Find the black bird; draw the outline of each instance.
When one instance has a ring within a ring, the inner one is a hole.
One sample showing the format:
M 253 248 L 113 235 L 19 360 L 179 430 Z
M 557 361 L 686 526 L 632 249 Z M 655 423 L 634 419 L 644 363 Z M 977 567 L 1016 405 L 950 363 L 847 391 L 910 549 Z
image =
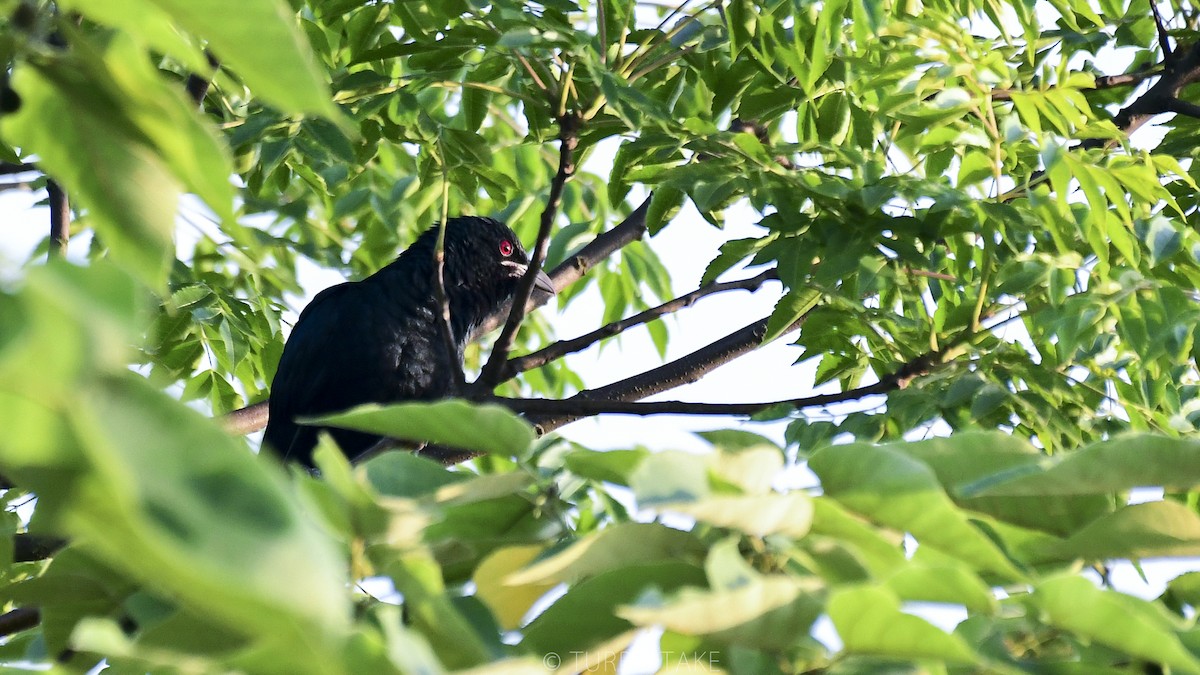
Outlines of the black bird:
M 294 418 L 342 411 L 360 404 L 439 399 L 452 394 L 455 368 L 461 372 L 464 348 L 471 333 L 485 318 L 510 301 L 530 261 L 512 229 L 492 218 L 460 217 L 447 220 L 444 245 L 445 261 L 443 276 L 450 307 L 455 354 L 447 354 L 433 283 L 433 257 L 438 227 L 427 230 L 393 262 L 362 281 L 339 284 L 320 292 L 301 314 L 285 346 L 271 389 L 264 445 L 285 459 L 312 467 L 312 455 L 320 427 L 297 425 Z M 378 435 L 326 427 L 351 461 L 382 440 Z M 549 278 L 539 270 L 535 286 L 553 293 Z

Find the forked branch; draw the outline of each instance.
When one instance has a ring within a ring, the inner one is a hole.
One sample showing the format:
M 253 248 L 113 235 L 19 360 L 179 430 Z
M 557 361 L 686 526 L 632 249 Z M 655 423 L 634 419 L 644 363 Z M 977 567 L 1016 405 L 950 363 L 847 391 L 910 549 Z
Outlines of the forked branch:
M 565 114 L 558 119 L 560 148 L 558 169 L 551 183 L 549 195 L 541 216 L 538 235 L 528 267 L 517 288 L 506 322 L 476 385 L 488 391 L 501 381 L 508 355 L 513 345 L 518 330 L 526 314 L 528 304 L 533 292 L 535 278 L 546 257 L 553 225 L 557 214 L 565 184 L 575 172 L 574 153 L 578 143 L 579 119 L 573 114 Z
M 709 295 L 732 290 L 757 290 L 765 281 L 779 279 L 776 268 L 771 268 L 754 277 L 735 281 L 709 283 L 692 292 L 624 319 L 617 320 L 593 331 L 572 339 L 559 341 L 533 353 L 509 360 L 503 376 L 504 380 L 526 371 L 540 367 L 565 356 L 585 349 L 608 337 L 612 337 L 628 329 L 651 322 L 669 314 L 690 307 L 698 300 Z

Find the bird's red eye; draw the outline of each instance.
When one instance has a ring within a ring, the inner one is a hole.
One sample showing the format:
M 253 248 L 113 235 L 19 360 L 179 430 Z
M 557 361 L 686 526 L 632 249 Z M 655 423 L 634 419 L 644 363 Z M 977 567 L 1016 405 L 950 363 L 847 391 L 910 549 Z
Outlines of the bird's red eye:
M 514 247 L 511 241 L 503 240 L 499 245 L 499 251 L 503 257 L 507 257 L 512 255 L 514 251 Z

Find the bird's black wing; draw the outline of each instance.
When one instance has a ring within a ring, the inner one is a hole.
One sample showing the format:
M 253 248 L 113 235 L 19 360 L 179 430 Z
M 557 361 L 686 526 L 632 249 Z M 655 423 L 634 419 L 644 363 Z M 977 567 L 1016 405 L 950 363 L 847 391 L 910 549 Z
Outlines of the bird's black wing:
M 270 392 L 270 416 L 263 442 L 285 459 L 311 464 L 311 454 L 318 429 L 295 424 L 294 417 L 339 411 L 363 402 L 363 376 L 367 374 L 369 345 L 365 344 L 360 327 L 369 321 L 370 293 L 358 283 L 344 283 L 324 290 L 303 310 L 285 346 Z

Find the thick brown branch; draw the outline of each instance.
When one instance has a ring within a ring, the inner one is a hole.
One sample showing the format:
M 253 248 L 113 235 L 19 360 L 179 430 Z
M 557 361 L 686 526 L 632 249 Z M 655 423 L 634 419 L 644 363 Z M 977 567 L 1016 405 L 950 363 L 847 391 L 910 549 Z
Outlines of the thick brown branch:
M 21 607 L 0 615 L 0 638 L 36 627 L 40 622 L 40 611 L 35 607 Z
M 567 114 L 558 119 L 560 148 L 558 169 L 551 183 L 549 195 L 541 216 L 538 235 L 526 272 L 520 280 L 505 325 L 495 343 L 491 354 L 476 384 L 487 390 L 494 388 L 500 381 L 518 330 L 526 314 L 528 304 L 533 293 L 534 281 L 546 257 L 549 245 L 550 237 L 565 185 L 575 172 L 574 151 L 578 143 L 579 119 L 573 114 Z
M 48 180 L 46 186 L 50 211 L 50 246 L 49 253 L 50 257 L 66 255 L 70 235 L 71 213 L 68 199 L 66 193 L 56 181 Z
M 711 404 L 670 401 L 645 403 L 633 403 L 641 399 L 695 381 L 712 370 L 760 346 L 767 324 L 767 319 L 760 320 L 682 358 L 658 368 L 597 389 L 586 391 L 561 401 L 543 400 L 495 399 L 514 410 L 528 413 L 527 417 L 544 434 L 583 417 L 607 413 L 636 414 L 704 414 L 749 415 L 780 405 L 802 408 L 853 400 L 904 388 L 915 378 L 927 374 L 950 359 L 955 349 L 982 333 L 990 333 L 1010 322 L 1020 319 L 1020 313 L 1014 313 L 981 329 L 964 331 L 936 350 L 915 357 L 876 383 L 843 392 L 773 402 L 734 404 Z M 796 330 L 803 324 L 806 314 L 793 322 L 782 334 Z
M 1178 107 L 1176 103 L 1183 88 L 1200 80 L 1200 41 L 1185 50 L 1175 50 L 1165 58 L 1160 79 L 1141 96 L 1114 116 L 1113 123 L 1128 136 L 1157 115 L 1170 112 L 1178 112 L 1172 107 Z M 1089 139 L 1080 145 L 1085 148 L 1103 147 L 1106 142 L 1101 139 Z
M 800 409 L 856 400 L 904 388 L 914 379 L 929 373 L 939 363 L 940 353 L 932 352 L 921 356 L 905 364 L 893 374 L 885 377 L 873 384 L 840 392 L 767 402 L 725 403 L 709 403 L 674 401 L 645 402 L 600 400 L 575 397 L 563 400 L 494 398 L 494 401 L 514 411 L 531 415 L 576 415 L 582 417 L 603 414 L 655 415 L 660 414 L 713 415 L 751 415 L 774 408 L 786 407 Z
M 672 362 L 596 389 L 584 391 L 570 398 L 559 401 L 546 401 L 547 405 L 560 406 L 553 412 L 527 415 L 527 419 L 536 426 L 541 435 L 584 417 L 606 411 L 583 412 L 565 407 L 572 404 L 593 405 L 598 408 L 619 402 L 631 402 L 696 381 L 713 370 L 761 346 L 767 328 L 768 318 L 763 318 Z M 448 464 L 456 463 L 474 457 L 473 453 L 443 447 L 425 447 L 418 454 Z M 780 335 L 792 332 L 802 325 L 805 317 L 800 317 L 785 329 Z M 507 404 L 504 399 L 496 399 L 501 403 Z
M 760 347 L 767 329 L 768 319 L 763 318 L 681 358 L 650 370 L 602 387 L 581 392 L 565 401 L 636 401 L 696 381 L 716 368 Z M 564 414 L 530 415 L 529 420 L 545 433 L 586 416 L 582 414 Z M 802 316 L 785 329 L 781 335 L 794 331 L 801 326 L 806 317 Z
M 542 433 L 580 418 L 602 414 L 654 415 L 659 414 L 716 415 L 752 415 L 776 407 L 800 409 L 856 400 L 906 388 L 914 379 L 928 374 L 951 359 L 957 348 L 980 334 L 991 333 L 1008 323 L 1019 320 L 1022 314 L 1015 313 L 978 330 L 966 330 L 949 340 L 940 348 L 915 357 L 875 383 L 840 392 L 767 402 L 729 403 L 704 403 L 675 401 L 639 402 L 635 400 L 685 383 L 677 380 L 676 373 L 666 374 L 657 392 L 645 388 L 645 373 L 597 390 L 586 391 L 565 400 L 492 398 L 495 402 L 526 415 L 538 424 Z M 677 363 L 694 376 L 690 381 L 757 346 L 748 341 L 766 328 L 764 319 L 663 368 L 678 371 Z M 794 330 L 804 321 L 802 317 L 787 329 Z
M 778 275 L 776 268 L 771 268 L 754 277 L 735 281 L 710 283 L 692 292 L 627 318 L 612 322 L 600 328 L 573 339 L 556 342 L 536 352 L 509 360 L 504 374 L 505 378 L 545 365 L 566 355 L 583 350 L 606 338 L 614 336 L 626 330 L 658 319 L 666 315 L 691 306 L 699 299 L 709 295 L 731 290 L 743 290 L 756 291 L 765 281 L 777 279 Z
M 1200 118 L 1200 105 L 1177 98 L 1173 98 L 1164 102 L 1167 111 L 1195 118 Z

